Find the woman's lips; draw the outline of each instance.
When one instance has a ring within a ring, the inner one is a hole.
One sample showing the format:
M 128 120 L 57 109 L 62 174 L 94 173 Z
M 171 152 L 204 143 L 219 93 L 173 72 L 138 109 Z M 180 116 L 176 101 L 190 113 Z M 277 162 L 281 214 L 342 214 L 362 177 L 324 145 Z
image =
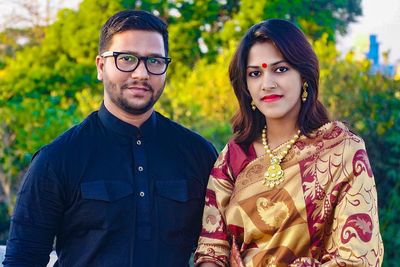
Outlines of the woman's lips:
M 274 94 L 275 95 L 268 95 L 261 98 L 262 101 L 267 102 L 273 102 L 278 100 L 282 98 L 283 97 L 282 95 L 278 95 Z

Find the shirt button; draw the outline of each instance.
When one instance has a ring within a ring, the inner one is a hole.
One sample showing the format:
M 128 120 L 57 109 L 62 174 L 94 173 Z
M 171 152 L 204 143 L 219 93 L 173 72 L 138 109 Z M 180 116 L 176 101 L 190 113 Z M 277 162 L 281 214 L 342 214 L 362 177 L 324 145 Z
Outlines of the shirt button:
M 139 193 L 140 197 L 144 197 L 145 193 L 142 191 Z
M 140 146 L 142 142 L 140 141 L 142 140 L 137 140 L 136 144 L 137 142 L 137 146 L 138 144 Z
M 143 171 L 143 167 L 141 166 L 139 166 L 138 169 L 138 171 L 142 172 Z

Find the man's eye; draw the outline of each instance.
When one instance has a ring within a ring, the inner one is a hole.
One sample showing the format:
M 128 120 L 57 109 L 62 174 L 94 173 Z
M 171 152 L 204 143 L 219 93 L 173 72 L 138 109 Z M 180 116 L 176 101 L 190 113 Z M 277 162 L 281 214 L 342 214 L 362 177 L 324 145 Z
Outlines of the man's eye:
M 149 58 L 148 57 L 147 62 L 154 65 L 162 64 L 162 63 L 161 59 L 155 58 Z
M 257 77 L 261 74 L 260 71 L 251 71 L 251 73 L 250 71 L 248 75 L 251 77 Z
M 135 62 L 136 60 L 137 59 L 133 56 L 129 55 L 121 55 L 119 58 L 119 60 L 129 62 Z
M 278 73 L 282 73 L 287 71 L 290 70 L 286 67 L 278 67 L 275 71 Z

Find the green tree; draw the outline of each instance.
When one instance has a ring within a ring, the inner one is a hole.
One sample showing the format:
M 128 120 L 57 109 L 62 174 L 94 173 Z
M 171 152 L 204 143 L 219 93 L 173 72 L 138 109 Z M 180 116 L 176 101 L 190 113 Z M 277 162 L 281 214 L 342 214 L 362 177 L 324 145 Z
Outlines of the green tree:
M 9 57 L 5 59 L 5 66 L 0 73 L 0 117 L 5 119 L 0 124 L 0 138 L 4 141 L 0 143 L 0 174 L 3 190 L 9 198 L 16 189 L 33 152 L 72 125 L 76 123 L 85 115 L 100 104 L 101 86 L 96 80 L 94 60 L 97 53 L 98 31 L 101 26 L 109 16 L 122 9 L 121 5 L 113 1 L 102 1 L 86 0 L 80 5 L 80 9 L 76 11 L 66 9 L 59 12 L 57 21 L 45 30 L 45 36 L 39 45 L 28 46 L 16 53 L 15 57 Z
M 203 134 L 207 138 L 211 140 L 218 149 L 222 149 L 228 139 L 231 135 L 230 119 L 237 108 L 237 102 L 229 82 L 228 75 L 228 63 L 236 47 L 236 42 L 231 42 L 230 46 L 218 55 L 215 62 L 210 63 L 205 59 L 199 60 L 192 70 L 187 76 L 175 76 L 169 83 L 164 96 L 169 102 L 168 107 L 161 102 L 158 109 L 172 118 Z

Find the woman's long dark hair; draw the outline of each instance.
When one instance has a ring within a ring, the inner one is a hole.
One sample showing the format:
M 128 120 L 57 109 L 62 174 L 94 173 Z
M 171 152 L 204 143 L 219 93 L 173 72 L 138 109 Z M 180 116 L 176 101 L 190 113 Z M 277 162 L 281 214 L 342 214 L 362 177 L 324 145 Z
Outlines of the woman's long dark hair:
M 318 99 L 319 75 L 319 63 L 316 55 L 305 36 L 295 25 L 288 21 L 279 19 L 269 19 L 251 27 L 241 41 L 233 57 L 229 67 L 229 72 L 230 80 L 239 103 L 239 109 L 232 119 L 232 125 L 235 142 L 245 147 L 258 138 L 265 124 L 265 117 L 259 110 L 253 111 L 251 108 L 251 97 L 247 87 L 246 73 L 249 51 L 254 44 L 259 42 L 272 41 L 281 53 L 286 61 L 299 72 L 302 80 L 308 82 L 308 96 L 306 101 L 302 102 L 297 124 L 302 134 L 308 135 L 313 131 L 329 121 L 327 110 Z

